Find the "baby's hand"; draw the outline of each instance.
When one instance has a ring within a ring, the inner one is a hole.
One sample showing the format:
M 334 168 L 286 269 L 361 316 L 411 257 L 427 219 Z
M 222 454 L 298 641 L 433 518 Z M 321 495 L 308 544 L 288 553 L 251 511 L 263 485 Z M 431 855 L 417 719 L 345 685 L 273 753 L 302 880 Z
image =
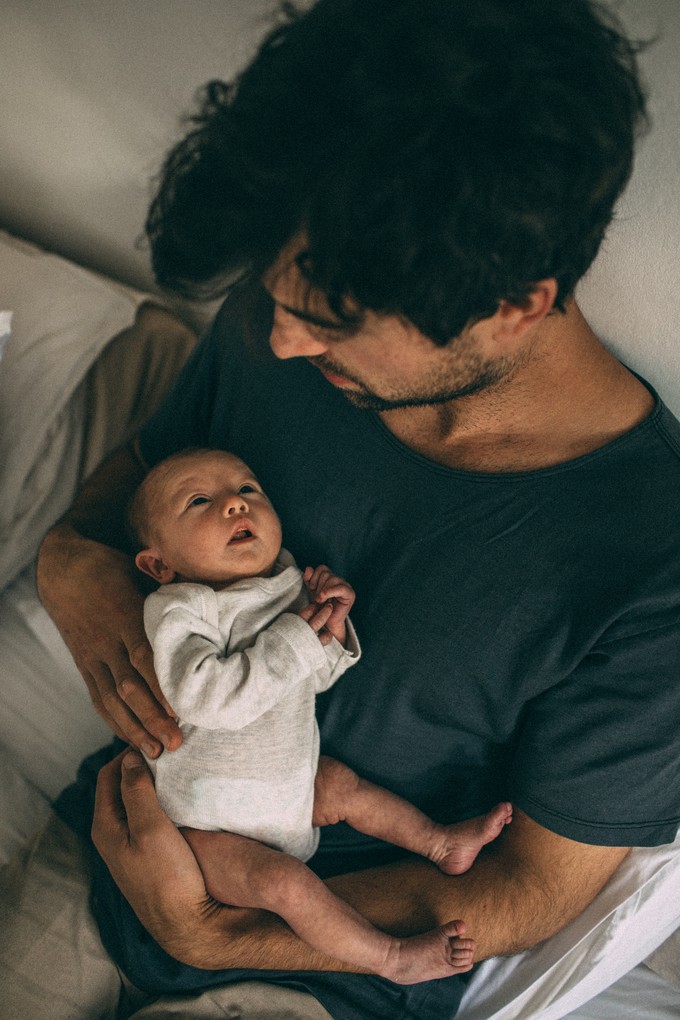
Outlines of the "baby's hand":
M 318 634 L 323 645 L 328 644 L 333 636 L 344 645 L 346 638 L 346 620 L 355 600 L 355 593 L 351 586 L 342 578 L 333 574 L 326 565 L 321 565 L 316 568 L 306 567 L 303 577 L 312 602 L 311 606 L 306 608 L 312 612 L 304 615 L 305 609 L 300 614 L 313 628 Z

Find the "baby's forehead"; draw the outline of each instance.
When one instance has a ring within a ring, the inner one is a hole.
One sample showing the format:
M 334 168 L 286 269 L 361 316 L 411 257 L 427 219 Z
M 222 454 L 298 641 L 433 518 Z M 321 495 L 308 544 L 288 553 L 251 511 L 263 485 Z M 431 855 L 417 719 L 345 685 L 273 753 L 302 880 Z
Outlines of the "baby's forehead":
M 177 456 L 157 466 L 158 476 L 156 480 L 158 487 L 164 491 L 179 488 L 186 484 L 198 483 L 202 480 L 208 482 L 236 476 L 252 476 L 252 472 L 244 462 L 231 453 L 218 451 L 208 451 Z

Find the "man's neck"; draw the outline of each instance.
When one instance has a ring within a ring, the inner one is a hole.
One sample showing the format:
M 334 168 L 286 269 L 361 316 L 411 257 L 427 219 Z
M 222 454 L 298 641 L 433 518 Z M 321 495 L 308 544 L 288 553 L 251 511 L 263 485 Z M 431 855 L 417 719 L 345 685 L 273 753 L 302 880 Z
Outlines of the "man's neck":
M 633 428 L 650 414 L 654 403 L 651 393 L 598 341 L 573 301 L 565 314 L 557 312 L 542 322 L 532 342 L 531 354 L 515 373 L 500 383 L 474 395 L 439 405 L 401 409 L 381 413 L 382 422 L 406 446 L 437 463 L 468 471 L 513 472 L 532 470 L 567 462 L 601 447 Z

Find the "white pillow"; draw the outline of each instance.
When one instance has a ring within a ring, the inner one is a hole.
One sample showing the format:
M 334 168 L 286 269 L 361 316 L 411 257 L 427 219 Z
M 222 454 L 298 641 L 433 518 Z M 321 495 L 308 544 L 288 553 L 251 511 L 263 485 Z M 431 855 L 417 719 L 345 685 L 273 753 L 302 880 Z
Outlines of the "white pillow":
M 14 766 L 2 747 L 0 749 L 0 867 L 8 862 L 17 850 L 22 847 L 47 818 L 50 811 L 50 801 L 27 781 Z
M 12 313 L 8 311 L 0 311 L 0 360 L 1 360 L 6 345 L 9 340 L 11 331 L 11 327 Z
M 80 385 L 101 351 L 114 336 L 134 322 L 137 309 L 148 297 L 0 232 L 0 309 L 12 313 L 11 330 L 0 364 L 0 591 L 32 560 L 43 534 L 68 507 L 78 481 L 86 404 Z

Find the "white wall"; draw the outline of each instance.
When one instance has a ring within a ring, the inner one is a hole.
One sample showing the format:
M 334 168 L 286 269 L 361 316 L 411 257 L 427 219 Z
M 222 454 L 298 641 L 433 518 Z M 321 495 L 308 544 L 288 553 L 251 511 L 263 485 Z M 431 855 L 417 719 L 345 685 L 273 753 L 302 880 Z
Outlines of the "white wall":
M 196 90 L 214 76 L 228 78 L 247 61 L 266 28 L 273 5 L 272 0 L 0 0 L 0 225 L 102 271 L 142 287 L 151 285 L 147 254 L 137 247 L 152 189 L 151 182 L 169 146 L 183 134 L 179 118 L 192 109 Z
M 196 89 L 210 77 L 228 77 L 247 60 L 262 32 L 274 0 L 1 0 L 0 17 L 0 224 L 112 275 L 145 287 L 150 284 L 147 255 L 136 248 L 151 191 L 149 182 L 169 145 L 181 134 L 178 116 L 190 108 Z M 617 5 L 634 32 L 661 37 L 642 60 L 652 94 L 653 131 L 641 145 L 635 173 L 599 259 L 578 291 L 581 303 L 592 324 L 626 362 L 649 377 L 680 415 L 680 366 L 676 352 L 680 327 L 680 0 L 623 0 Z
M 621 201 L 603 248 L 577 293 L 582 308 L 593 327 L 625 363 L 647 377 L 680 417 L 680 0 L 626 0 L 619 7 L 632 33 L 642 38 L 659 37 L 641 59 L 650 96 L 652 131 L 640 143 L 633 177 Z

